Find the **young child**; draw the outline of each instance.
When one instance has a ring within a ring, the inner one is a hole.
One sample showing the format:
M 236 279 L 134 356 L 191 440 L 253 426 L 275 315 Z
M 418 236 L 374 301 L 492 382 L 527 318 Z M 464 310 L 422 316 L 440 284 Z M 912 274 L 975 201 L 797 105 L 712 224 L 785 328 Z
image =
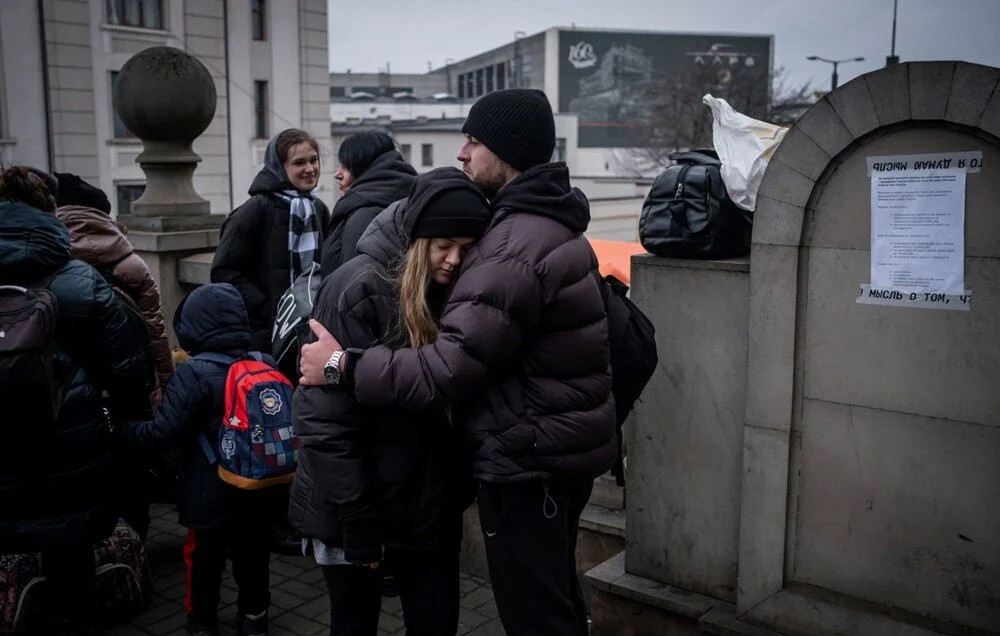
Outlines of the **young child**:
M 189 529 L 184 549 L 187 588 L 185 598 L 188 630 L 196 636 L 216 635 L 216 618 L 220 595 L 220 583 L 228 553 L 238 589 L 238 633 L 242 636 L 267 634 L 267 611 L 269 604 L 269 552 L 265 521 L 259 511 L 261 493 L 241 490 L 224 482 L 207 456 L 198 434 L 216 441 L 225 405 L 226 366 L 194 357 L 207 351 L 237 357 L 246 357 L 252 336 L 244 302 L 236 288 L 227 283 L 201 286 L 185 298 L 176 311 L 173 326 L 181 346 L 193 356 L 178 367 L 166 387 L 160 407 L 153 420 L 124 422 L 116 426 L 116 433 L 126 441 L 144 449 L 154 451 L 176 446 L 182 449 L 182 474 L 179 503 L 179 523 Z

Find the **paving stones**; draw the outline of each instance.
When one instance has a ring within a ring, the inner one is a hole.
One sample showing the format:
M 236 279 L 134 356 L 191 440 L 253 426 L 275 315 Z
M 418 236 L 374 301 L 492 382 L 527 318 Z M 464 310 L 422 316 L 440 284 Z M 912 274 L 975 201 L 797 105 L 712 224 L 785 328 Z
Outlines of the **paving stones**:
M 171 506 L 156 505 L 151 508 L 152 523 L 147 547 L 153 572 L 153 598 L 145 611 L 124 624 L 107 627 L 103 632 L 108 636 L 172 636 L 187 635 L 183 605 L 184 579 L 182 548 L 186 531 L 176 523 L 176 513 Z M 273 636 L 307 636 L 327 633 L 329 626 L 329 605 L 321 570 L 309 557 L 274 556 L 271 561 L 271 599 L 269 633 Z M 480 578 L 463 574 L 460 581 L 460 621 L 458 634 L 466 636 L 506 636 L 498 618 L 492 592 L 487 582 Z M 232 636 L 235 632 L 237 588 L 228 565 L 222 583 L 218 628 L 220 636 Z M 401 603 L 398 597 L 383 599 L 378 636 L 404 636 L 405 630 Z

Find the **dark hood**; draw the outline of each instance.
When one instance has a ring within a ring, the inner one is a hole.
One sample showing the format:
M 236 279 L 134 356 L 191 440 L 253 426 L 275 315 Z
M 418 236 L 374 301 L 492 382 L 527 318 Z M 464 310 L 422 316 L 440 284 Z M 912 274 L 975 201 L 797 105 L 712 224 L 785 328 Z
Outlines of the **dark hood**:
M 547 217 L 557 221 L 574 231 L 584 233 L 589 225 L 590 217 L 589 203 L 582 191 L 570 185 L 568 168 L 564 162 L 555 162 L 535 166 L 525 171 L 501 189 L 491 203 L 494 214 L 492 225 L 498 224 L 508 213 L 527 213 Z
M 363 206 L 373 205 L 383 208 L 391 203 L 407 196 L 417 177 L 415 169 L 405 161 L 400 153 L 394 150 L 381 154 L 354 183 L 343 198 L 344 206 L 351 209 Z M 339 200 L 336 208 L 341 208 Z
M 241 355 L 249 349 L 251 338 L 248 316 L 243 299 L 235 287 L 228 283 L 216 283 L 199 287 L 182 300 L 176 311 L 173 322 L 174 329 L 181 347 L 192 355 L 205 351 L 224 352 Z
M 376 216 L 356 245 L 358 252 L 368 254 L 387 267 L 391 267 L 408 248 L 412 241 L 412 232 L 417 219 L 438 194 L 446 190 L 460 188 L 474 193 L 483 198 L 482 190 L 472 182 L 462 171 L 452 167 L 435 169 L 415 179 L 408 197 L 392 204 Z
M 277 154 L 275 137 L 270 140 L 266 148 L 264 159 L 264 166 L 253 181 L 249 189 L 249 194 L 254 195 L 291 189 L 295 189 L 288 178 L 283 165 Z
M 0 283 L 28 283 L 43 278 L 63 266 L 70 258 L 70 235 L 66 227 L 53 215 L 22 203 L 2 202 L 0 206 Z

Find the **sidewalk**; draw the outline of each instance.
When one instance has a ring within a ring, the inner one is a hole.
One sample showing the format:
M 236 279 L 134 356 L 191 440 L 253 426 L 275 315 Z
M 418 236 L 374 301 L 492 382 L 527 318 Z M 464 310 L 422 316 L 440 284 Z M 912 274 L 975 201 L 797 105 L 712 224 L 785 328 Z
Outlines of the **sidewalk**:
M 152 521 L 147 546 L 153 572 L 153 598 L 145 612 L 133 618 L 129 623 L 116 626 L 105 631 L 108 636 L 178 636 L 187 634 L 183 607 L 184 571 L 181 553 L 186 529 L 176 524 L 176 512 L 172 507 L 157 505 L 151 508 Z M 271 565 L 271 583 L 270 634 L 274 636 L 326 634 L 329 627 L 329 606 L 321 571 L 309 557 L 272 556 Z M 506 636 L 499 622 L 490 586 L 481 579 L 463 574 L 461 581 L 461 608 L 458 634 L 472 636 Z M 223 580 L 222 599 L 219 615 L 219 633 L 224 636 L 234 634 L 236 588 L 228 568 Z M 403 636 L 405 632 L 399 598 L 384 599 L 379 628 L 379 636 Z

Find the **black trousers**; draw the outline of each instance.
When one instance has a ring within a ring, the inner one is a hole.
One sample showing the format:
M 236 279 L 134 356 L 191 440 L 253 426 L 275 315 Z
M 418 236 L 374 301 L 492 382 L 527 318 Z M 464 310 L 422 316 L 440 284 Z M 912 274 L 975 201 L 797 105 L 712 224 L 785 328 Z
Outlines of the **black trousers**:
M 266 610 L 270 604 L 269 585 L 269 570 L 270 554 L 267 537 L 263 529 L 250 526 L 241 528 L 202 530 L 189 529 L 184 548 L 184 558 L 186 569 L 186 584 L 185 607 L 188 614 L 200 622 L 215 624 L 220 597 L 220 585 L 227 557 L 232 561 L 233 576 L 238 587 L 237 608 L 241 614 L 255 615 Z
M 406 636 L 453 636 L 457 633 L 459 608 L 459 559 L 458 546 L 450 545 L 444 549 L 429 552 L 419 551 L 388 551 L 384 561 L 393 573 L 403 610 Z M 330 636 L 375 636 L 378 632 L 378 625 L 381 609 L 383 572 L 381 568 L 373 570 L 359 565 L 322 566 L 331 606 Z
M 565 483 L 532 481 L 512 484 L 480 483 L 478 504 L 491 581 L 499 616 L 508 636 L 588 636 L 587 612 L 577 573 L 575 553 L 579 518 L 591 494 L 593 482 Z

